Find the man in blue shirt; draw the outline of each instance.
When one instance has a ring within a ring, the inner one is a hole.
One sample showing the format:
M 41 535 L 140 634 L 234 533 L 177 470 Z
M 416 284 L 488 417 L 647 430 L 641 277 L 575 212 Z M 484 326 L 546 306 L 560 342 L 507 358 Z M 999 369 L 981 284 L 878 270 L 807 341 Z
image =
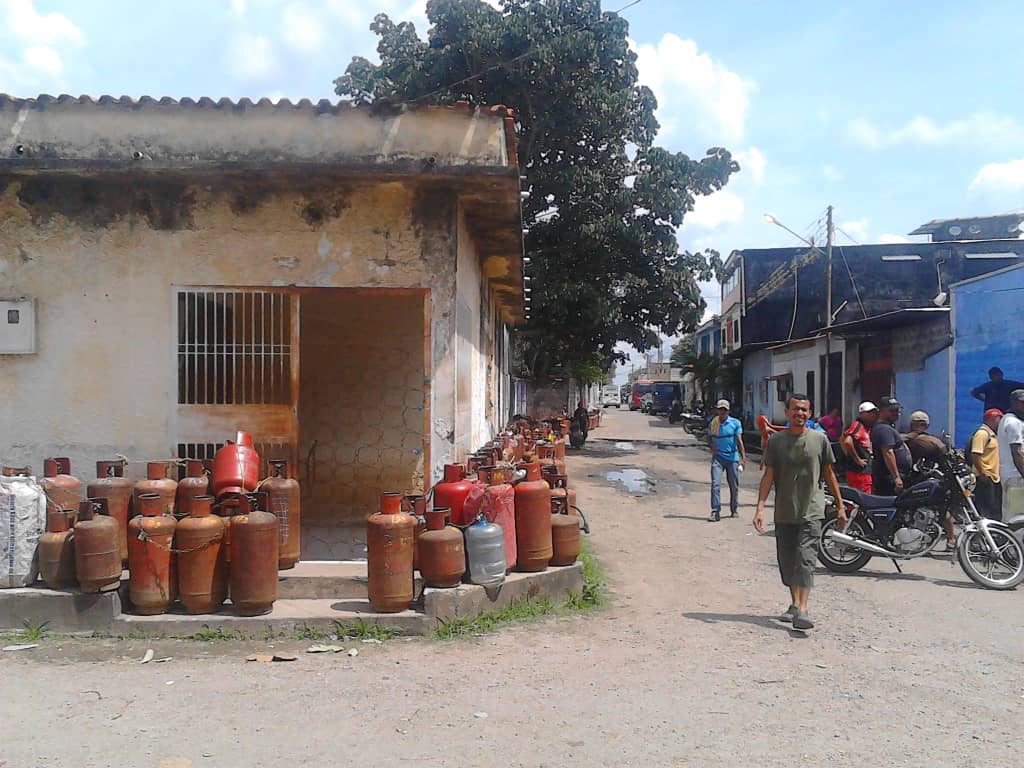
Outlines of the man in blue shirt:
M 742 425 L 739 420 L 729 415 L 731 405 L 728 400 L 722 399 L 716 403 L 717 416 L 713 419 L 710 429 L 712 454 L 711 467 L 711 515 L 708 519 L 709 523 L 720 521 L 722 475 L 725 473 L 729 487 L 731 516 L 736 518 L 738 505 L 738 473 L 745 464 L 745 451 L 742 439 Z

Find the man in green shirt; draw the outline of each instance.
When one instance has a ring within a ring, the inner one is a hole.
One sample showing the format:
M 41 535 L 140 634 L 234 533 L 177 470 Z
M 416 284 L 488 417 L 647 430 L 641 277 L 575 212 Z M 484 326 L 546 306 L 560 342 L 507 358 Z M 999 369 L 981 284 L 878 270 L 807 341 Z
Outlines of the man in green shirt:
M 805 428 L 812 409 L 807 395 L 791 394 L 787 402 L 788 428 L 770 436 L 764 455 L 765 471 L 760 483 L 757 506 L 753 524 L 758 533 L 765 533 L 764 518 L 765 503 L 773 485 L 775 489 L 774 518 L 778 565 L 783 583 L 791 590 L 791 604 L 778 620 L 792 623 L 795 629 L 806 630 L 814 627 L 807 608 L 809 594 L 812 587 L 817 543 L 826 506 L 821 484 L 824 479 L 837 502 L 842 498 L 833 468 L 834 456 L 826 434 Z M 837 505 L 839 528 L 846 524 L 845 510 L 841 502 Z

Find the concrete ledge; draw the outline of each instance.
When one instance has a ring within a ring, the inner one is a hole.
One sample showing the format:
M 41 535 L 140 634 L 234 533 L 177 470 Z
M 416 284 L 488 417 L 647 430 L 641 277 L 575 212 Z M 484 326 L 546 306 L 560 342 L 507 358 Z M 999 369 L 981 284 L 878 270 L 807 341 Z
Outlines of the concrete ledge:
M 0 590 L 0 629 L 22 629 L 24 620 L 34 623 L 47 622 L 47 630 L 59 632 L 107 631 L 114 619 L 121 614 L 122 606 L 117 590 L 88 594 L 73 590 L 53 590 L 46 588 L 25 587 L 21 588 Z
M 424 593 L 424 610 L 433 630 L 438 628 L 442 622 L 460 618 L 471 618 L 481 614 L 497 611 L 515 601 L 544 597 L 559 599 L 582 591 L 584 582 L 582 562 L 578 562 L 571 566 L 551 568 L 539 573 L 510 573 L 502 586 L 492 590 L 476 585 L 465 584 L 452 589 L 425 588 Z
M 279 572 L 278 591 L 279 599 L 317 599 L 321 598 L 348 599 L 367 599 L 367 563 L 363 561 L 301 561 L 294 568 Z M 414 599 L 418 600 L 423 590 L 423 585 L 421 575 L 417 571 L 414 575 Z

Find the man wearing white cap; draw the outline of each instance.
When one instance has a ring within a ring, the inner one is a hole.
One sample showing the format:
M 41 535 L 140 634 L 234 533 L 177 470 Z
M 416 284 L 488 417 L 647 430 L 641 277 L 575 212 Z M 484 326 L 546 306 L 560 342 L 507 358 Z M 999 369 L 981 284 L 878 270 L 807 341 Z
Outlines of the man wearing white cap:
M 738 472 L 745 462 L 745 451 L 742 439 L 742 425 L 739 420 L 729 415 L 731 405 L 728 400 L 720 399 L 716 405 L 717 416 L 712 420 L 710 428 L 712 455 L 711 466 L 711 514 L 707 521 L 716 522 L 720 521 L 722 475 L 725 473 L 729 487 L 731 516 L 736 517 L 738 513 Z
M 872 493 L 872 478 L 871 469 L 872 459 L 871 430 L 878 418 L 879 409 L 873 402 L 865 401 L 858 406 L 858 416 L 843 433 L 840 444 L 848 459 L 846 473 L 846 481 L 849 486 L 868 494 Z

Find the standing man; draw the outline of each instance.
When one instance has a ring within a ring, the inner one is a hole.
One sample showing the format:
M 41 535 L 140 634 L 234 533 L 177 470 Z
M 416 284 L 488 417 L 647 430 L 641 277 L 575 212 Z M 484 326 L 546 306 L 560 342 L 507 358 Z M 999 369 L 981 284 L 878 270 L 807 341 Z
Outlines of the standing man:
M 983 423 L 971 438 L 969 449 L 972 468 L 977 479 L 974 495 L 977 508 L 982 515 L 993 520 L 1002 520 L 1002 486 L 1000 480 L 1000 462 L 997 432 L 1004 413 L 997 409 L 990 409 L 985 411 Z
M 712 454 L 711 465 L 711 514 L 707 521 L 716 522 L 720 521 L 722 473 L 725 473 L 729 488 L 731 517 L 736 517 L 738 513 L 738 470 L 745 465 L 745 450 L 742 439 L 742 423 L 730 415 L 730 402 L 721 398 L 716 405 L 717 414 L 712 421 L 710 428 Z
M 879 409 L 875 404 L 869 401 L 863 401 L 858 408 L 858 416 L 843 433 L 840 445 L 849 459 L 849 465 L 846 471 L 846 481 L 849 486 L 868 494 L 873 493 L 872 476 L 872 454 L 871 431 L 878 419 Z
M 904 436 L 913 463 L 923 460 L 931 462 L 935 462 L 943 456 L 949 450 L 943 440 L 927 431 L 930 425 L 930 417 L 926 412 L 919 410 L 911 413 L 910 418 L 910 432 Z M 944 528 L 946 535 L 946 548 L 948 552 L 954 552 L 956 543 L 956 538 L 954 522 L 951 514 L 947 512 L 944 522 Z
M 998 427 L 999 468 L 1002 490 L 1002 506 L 1003 520 L 1008 521 L 1015 511 L 1009 508 L 1013 500 L 1015 489 L 1024 489 L 1024 388 L 1015 390 L 1009 395 L 1010 411 L 1005 414 Z
M 971 396 L 983 402 L 985 410 L 998 409 L 1005 413 L 1010 410 L 1010 395 L 1013 390 L 1024 389 L 1024 383 L 1017 381 L 1005 379 L 1003 371 L 998 367 L 993 367 L 988 370 L 989 380 L 971 390 Z
M 764 514 L 766 500 L 773 486 L 775 490 L 774 518 L 778 565 L 783 584 L 790 589 L 791 604 L 778 620 L 792 623 L 795 629 L 805 630 L 811 629 L 815 626 L 808 613 L 808 599 L 812 587 L 817 547 L 825 510 L 825 502 L 821 484 L 824 479 L 834 499 L 841 499 L 840 489 L 833 470 L 834 456 L 826 435 L 805 427 L 812 407 L 806 395 L 792 394 L 787 403 L 788 428 L 773 435 L 768 442 L 764 459 L 765 469 L 759 488 L 758 499 L 753 524 L 758 533 L 765 533 Z M 840 528 L 846 523 L 844 504 L 837 503 L 838 524 Z
M 871 432 L 873 458 L 872 465 L 872 476 L 873 492 L 878 495 L 897 495 L 904 490 L 904 479 L 912 467 L 912 458 L 903 436 L 894 428 L 899 416 L 901 405 L 894 397 L 882 397 L 879 403 L 879 417 Z

